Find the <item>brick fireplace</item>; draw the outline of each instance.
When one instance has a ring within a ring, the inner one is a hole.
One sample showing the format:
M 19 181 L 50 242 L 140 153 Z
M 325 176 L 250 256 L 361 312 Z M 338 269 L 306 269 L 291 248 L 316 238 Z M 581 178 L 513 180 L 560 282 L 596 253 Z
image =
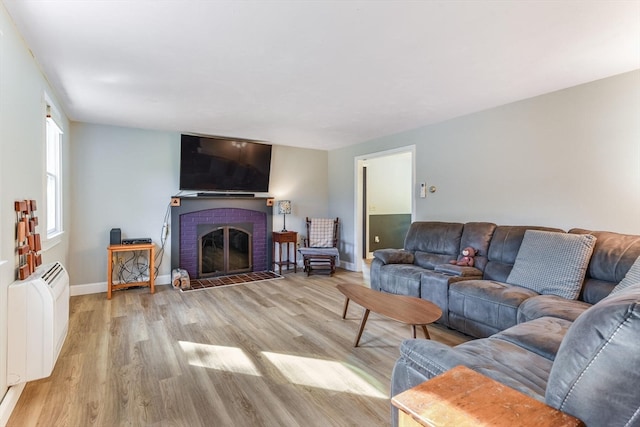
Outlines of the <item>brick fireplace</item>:
M 199 278 L 227 274 L 244 271 L 270 271 L 272 257 L 271 250 L 272 215 L 273 207 L 267 205 L 268 198 L 223 196 L 213 197 L 193 197 L 179 197 L 180 205 L 171 207 L 171 268 L 184 268 L 188 271 L 191 278 Z M 246 259 L 237 264 L 229 261 L 230 255 L 226 246 L 224 260 L 207 260 L 207 248 L 213 246 L 221 247 L 223 242 L 234 250 L 241 246 L 247 252 Z M 240 245 L 234 242 L 244 237 Z M 208 264 L 215 264 L 214 269 Z

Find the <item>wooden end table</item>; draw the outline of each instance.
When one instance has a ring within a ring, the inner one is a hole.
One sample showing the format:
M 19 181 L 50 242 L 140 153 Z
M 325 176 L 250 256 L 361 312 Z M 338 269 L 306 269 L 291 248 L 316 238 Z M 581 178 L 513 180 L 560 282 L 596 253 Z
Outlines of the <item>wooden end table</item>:
M 294 265 L 294 272 L 297 273 L 297 256 L 296 252 L 297 236 L 297 232 L 293 231 L 282 231 L 280 232 L 272 232 L 272 240 L 273 248 L 272 252 L 274 259 L 273 263 L 274 273 L 277 265 L 279 269 L 279 274 L 281 274 L 283 264 L 289 270 L 290 265 Z M 295 260 L 291 261 L 290 256 L 290 249 L 289 245 L 293 242 L 294 248 L 293 252 Z M 279 256 L 277 262 L 275 259 L 276 242 L 279 246 Z M 283 244 L 286 244 L 286 252 L 287 256 L 286 260 L 283 260 Z
M 349 284 L 338 284 L 337 289 L 346 296 L 342 318 L 346 318 L 349 300 L 354 301 L 365 308 L 354 346 L 358 347 L 370 310 L 395 321 L 411 325 L 413 338 L 416 338 L 416 326 L 421 326 L 426 338 L 430 339 L 426 326 L 439 319 L 443 312 L 436 304 L 420 298 L 408 296 L 389 294 L 373 290 L 364 286 Z
M 108 261 L 107 294 L 107 298 L 111 299 L 113 290 L 137 286 L 146 286 L 150 287 L 150 293 L 155 293 L 155 284 L 154 280 L 155 270 L 154 262 L 155 258 L 155 243 L 144 244 L 111 245 L 107 247 L 108 255 Z M 149 261 L 148 267 L 149 273 L 149 278 L 147 281 L 113 284 L 113 257 L 114 253 L 123 252 L 127 252 L 130 251 L 148 251 Z
M 575 417 L 562 412 L 516 390 L 463 366 L 458 366 L 415 387 L 392 397 L 392 404 L 399 409 L 399 427 L 442 426 L 470 427 L 483 426 L 506 427 L 516 426 L 523 427 L 584 427 L 584 423 Z

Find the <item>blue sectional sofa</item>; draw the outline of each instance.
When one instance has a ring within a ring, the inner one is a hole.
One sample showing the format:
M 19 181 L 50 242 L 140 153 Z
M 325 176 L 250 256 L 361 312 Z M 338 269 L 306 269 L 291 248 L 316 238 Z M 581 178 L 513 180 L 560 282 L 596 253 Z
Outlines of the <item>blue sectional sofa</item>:
M 589 426 L 640 426 L 640 323 L 640 236 L 601 231 L 574 229 L 567 232 L 547 227 L 501 226 L 489 223 L 468 223 L 418 222 L 411 225 L 402 250 L 388 249 L 376 253 L 371 270 L 372 289 L 430 299 L 444 310 L 440 323 L 479 339 L 453 347 L 423 339 L 405 340 L 401 345 L 399 358 L 394 367 L 391 390 L 392 396 L 459 365 L 464 365 L 545 403 L 579 418 Z M 568 291 L 556 287 L 564 285 L 564 269 L 554 265 L 555 259 L 565 257 L 569 263 L 577 257 L 587 261 L 568 268 L 578 284 Z M 467 245 L 479 251 L 474 267 L 458 267 L 448 263 Z M 538 248 L 533 243 L 540 236 L 553 239 L 538 241 Z M 536 262 L 540 263 L 541 253 L 544 268 L 536 268 Z M 398 415 L 394 408 L 392 416 L 395 425 Z M 573 248 L 564 245 L 569 240 Z M 532 286 L 526 280 L 537 282 Z

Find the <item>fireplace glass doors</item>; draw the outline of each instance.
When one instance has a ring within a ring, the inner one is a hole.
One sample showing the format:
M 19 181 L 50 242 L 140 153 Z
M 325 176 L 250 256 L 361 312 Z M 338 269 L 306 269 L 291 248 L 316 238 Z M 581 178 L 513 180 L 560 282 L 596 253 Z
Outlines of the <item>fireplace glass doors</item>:
M 252 270 L 252 235 L 251 231 L 246 229 L 251 227 L 244 227 L 234 224 L 235 225 L 217 226 L 199 226 L 198 229 L 206 228 L 210 229 L 199 236 L 198 243 L 198 273 L 201 278 L 253 271 Z

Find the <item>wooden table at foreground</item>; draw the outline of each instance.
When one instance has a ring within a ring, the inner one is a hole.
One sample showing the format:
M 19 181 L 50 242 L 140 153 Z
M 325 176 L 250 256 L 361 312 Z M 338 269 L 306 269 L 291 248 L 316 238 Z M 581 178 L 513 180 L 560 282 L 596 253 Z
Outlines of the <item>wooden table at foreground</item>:
M 458 366 L 415 387 L 392 397 L 392 404 L 399 409 L 399 427 L 439 426 L 466 427 L 490 426 L 501 427 L 584 427 L 584 423 L 575 417 L 562 412 L 505 385 L 463 366 Z
M 420 298 L 408 296 L 390 294 L 373 290 L 367 287 L 353 284 L 338 284 L 337 289 L 346 296 L 342 318 L 345 319 L 350 299 L 365 308 L 354 346 L 357 347 L 365 326 L 370 311 L 380 314 L 386 317 L 399 322 L 411 325 L 412 329 L 412 337 L 416 339 L 416 326 L 421 326 L 426 338 L 430 338 L 426 325 L 438 320 L 442 316 L 442 311 L 438 306 L 431 302 Z

